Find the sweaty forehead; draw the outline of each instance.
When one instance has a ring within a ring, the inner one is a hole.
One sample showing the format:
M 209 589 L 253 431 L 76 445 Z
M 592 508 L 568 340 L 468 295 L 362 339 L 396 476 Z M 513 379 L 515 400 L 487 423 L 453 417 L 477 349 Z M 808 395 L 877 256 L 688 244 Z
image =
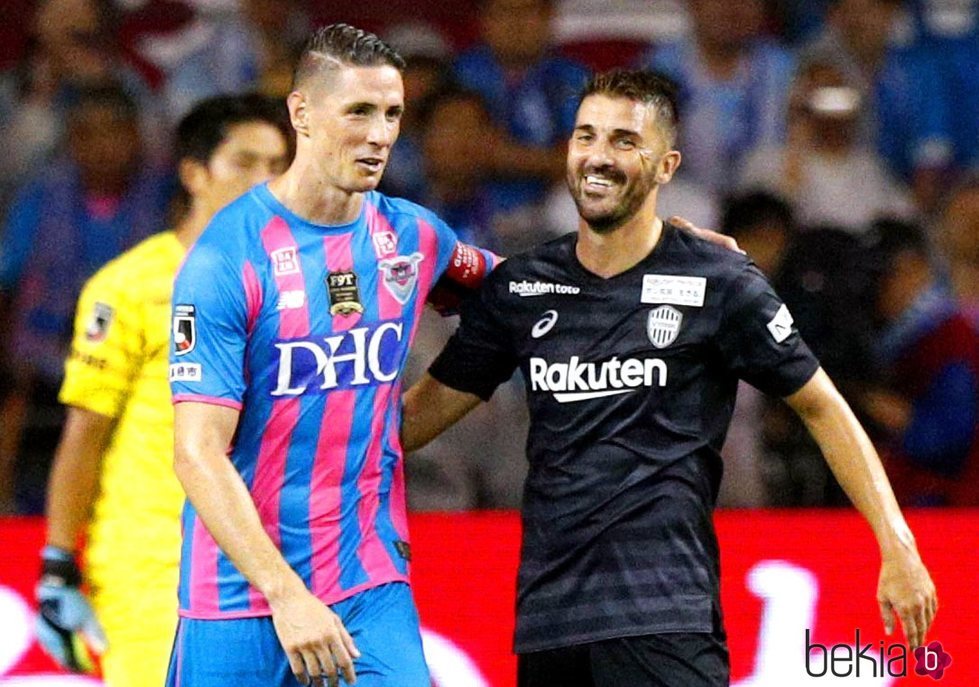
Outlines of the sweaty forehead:
M 586 97 L 579 106 L 576 121 L 576 127 L 589 127 L 599 130 L 624 130 L 631 131 L 647 136 L 655 130 L 655 112 L 653 108 L 637 101 L 623 97 L 611 97 L 599 94 L 595 94 Z

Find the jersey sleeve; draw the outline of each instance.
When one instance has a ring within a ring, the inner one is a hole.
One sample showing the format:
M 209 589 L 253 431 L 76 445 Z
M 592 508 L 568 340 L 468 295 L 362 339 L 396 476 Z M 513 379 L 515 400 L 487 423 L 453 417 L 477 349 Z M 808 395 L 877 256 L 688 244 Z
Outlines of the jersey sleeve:
M 511 377 L 519 362 L 512 343 L 511 335 L 505 324 L 506 318 L 500 307 L 499 286 L 500 280 L 492 276 L 483 285 L 477 297 L 469 299 L 463 304 L 459 327 L 429 369 L 429 373 L 439 382 L 459 391 L 475 394 L 485 401 L 489 399 L 497 387 Z
M 64 404 L 81 408 L 112 418 L 117 418 L 121 413 L 144 355 L 144 339 L 139 323 L 138 304 L 126 296 L 126 280 L 120 275 L 103 270 L 91 279 L 81 293 L 76 312 L 72 342 L 65 370 L 65 376 L 58 398 Z
M 185 401 L 204 402 L 241 409 L 245 387 L 245 354 L 247 331 L 247 308 L 242 280 L 243 260 L 236 261 L 224 253 L 215 241 L 205 242 L 206 236 L 190 252 L 175 281 L 173 302 L 169 377 L 174 404 Z
M 458 241 L 456 234 L 442 219 L 433 213 L 430 213 L 429 220 L 436 235 L 438 249 L 437 254 L 437 262 L 433 285 L 445 272 L 449 266 Z
M 718 338 L 718 347 L 727 366 L 741 378 L 767 394 L 785 397 L 799 390 L 817 371 L 819 363 L 802 338 L 787 307 L 777 295 L 761 272 L 753 265 L 748 265 L 728 288 L 728 297 L 724 304 Z

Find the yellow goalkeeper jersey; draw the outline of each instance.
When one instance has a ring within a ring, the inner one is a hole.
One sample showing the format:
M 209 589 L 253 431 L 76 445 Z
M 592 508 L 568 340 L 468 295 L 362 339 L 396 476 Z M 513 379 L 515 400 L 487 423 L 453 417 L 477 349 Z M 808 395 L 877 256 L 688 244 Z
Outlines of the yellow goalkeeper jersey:
M 147 239 L 103 267 L 85 286 L 78 302 L 72 346 L 60 395 L 60 402 L 111 417 L 117 421 L 102 463 L 99 493 L 89 525 L 86 553 L 86 577 L 95 595 L 105 591 L 123 603 L 125 594 L 140 595 L 151 589 L 170 590 L 175 599 L 180 551 L 180 512 L 185 497 L 173 471 L 173 414 L 167 377 L 170 323 L 170 303 L 175 275 L 186 251 L 173 232 L 163 232 Z

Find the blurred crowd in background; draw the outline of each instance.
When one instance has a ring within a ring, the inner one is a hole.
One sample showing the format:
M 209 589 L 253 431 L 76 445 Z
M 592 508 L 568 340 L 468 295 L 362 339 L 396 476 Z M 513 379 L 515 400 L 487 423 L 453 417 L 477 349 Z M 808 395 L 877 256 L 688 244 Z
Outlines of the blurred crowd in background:
M 507 255 L 576 228 L 577 215 L 564 186 L 564 144 L 573 125 L 577 92 L 592 70 L 642 65 L 665 73 L 677 83 L 681 110 L 681 172 L 660 194 L 660 216 L 675 214 L 734 235 L 785 298 L 799 328 L 873 437 L 904 505 L 979 505 L 979 0 L 410 0 L 5 0 L 0 11 L 0 463 L 0 512 L 42 513 L 46 477 L 64 414 L 57 401 L 76 298 L 84 281 L 101 265 L 146 236 L 168 227 L 175 183 L 168 143 L 173 124 L 199 99 L 222 92 L 258 91 L 283 98 L 290 89 L 293 62 L 310 27 L 339 19 L 377 32 L 405 56 L 406 115 L 381 190 L 432 207 L 466 240 Z M 426 450 L 407 458 L 409 504 L 415 510 L 517 507 L 526 470 L 523 448 L 527 419 L 518 379 Z M 720 506 L 836 506 L 846 501 L 802 427 L 778 402 L 743 385 L 726 447 Z M 456 325 L 429 312 L 417 340 L 408 375 L 420 375 Z

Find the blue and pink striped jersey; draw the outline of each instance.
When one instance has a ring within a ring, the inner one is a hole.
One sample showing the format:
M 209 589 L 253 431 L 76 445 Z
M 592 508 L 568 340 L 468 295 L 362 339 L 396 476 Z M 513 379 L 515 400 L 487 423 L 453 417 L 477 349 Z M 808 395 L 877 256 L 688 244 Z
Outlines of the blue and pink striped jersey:
M 383 583 L 408 580 L 408 552 L 402 450 L 399 442 L 401 374 L 429 290 L 447 266 L 457 238 L 433 213 L 412 203 L 368 192 L 360 216 L 350 224 L 335 226 L 314 225 L 291 213 L 261 184 L 220 212 L 192 249 L 175 282 L 170 379 L 174 402 L 195 401 L 240 408 L 239 428 L 228 455 L 250 491 L 266 531 L 310 589 L 327 604 Z M 267 603 L 221 551 L 188 502 L 184 512 L 179 597 L 181 615 L 196 618 L 229 618 L 269 614 Z

